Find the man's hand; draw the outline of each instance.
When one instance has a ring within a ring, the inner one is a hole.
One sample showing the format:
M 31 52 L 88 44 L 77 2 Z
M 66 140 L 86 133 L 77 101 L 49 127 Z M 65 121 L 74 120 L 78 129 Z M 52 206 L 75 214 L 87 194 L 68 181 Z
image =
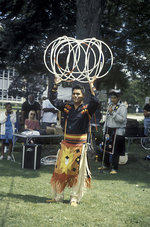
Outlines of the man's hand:
M 54 85 L 59 85 L 60 82 L 61 84 L 62 78 L 58 77 L 56 74 L 54 80 Z
M 91 86 L 94 87 L 94 83 L 97 78 L 96 76 L 93 76 L 92 79 L 89 80 L 89 82 L 90 88 Z
M 111 114 L 113 111 L 112 107 L 110 105 L 108 108 L 109 113 Z
M 8 116 L 8 114 L 13 114 L 13 111 L 7 111 L 6 110 L 5 115 Z
M 146 117 L 150 117 L 150 112 L 149 112 L 146 110 L 144 110 L 144 116 Z
M 96 90 L 94 86 L 94 83 L 97 78 L 95 77 L 97 76 L 93 76 L 93 78 L 89 80 L 89 82 L 91 93 L 94 97 L 95 95 L 94 89 L 95 90 Z
M 144 116 L 147 117 L 148 115 L 148 111 L 146 110 L 144 110 Z

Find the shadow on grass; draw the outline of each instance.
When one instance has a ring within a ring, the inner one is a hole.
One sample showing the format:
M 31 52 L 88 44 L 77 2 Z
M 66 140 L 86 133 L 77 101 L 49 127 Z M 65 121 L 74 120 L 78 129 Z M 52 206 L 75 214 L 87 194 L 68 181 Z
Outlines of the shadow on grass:
M 16 152 L 15 155 L 15 162 L 13 161 L 7 161 L 5 156 L 5 159 L 0 161 L 0 176 L 4 176 L 9 177 L 18 176 L 26 178 L 35 178 L 39 177 L 41 172 L 44 173 L 52 173 L 54 168 L 54 165 L 49 166 L 43 165 L 38 169 L 34 170 L 34 169 L 25 168 L 21 168 L 21 154 L 20 152 Z
M 3 176 L 8 177 L 12 177 L 10 176 L 14 177 L 17 176 L 25 178 L 35 178 L 39 177 L 41 173 L 52 173 L 54 168 L 54 166 L 44 166 L 42 165 L 39 169 L 35 170 L 33 169 L 21 168 L 21 164 L 20 164 L 16 162 L 4 160 L 2 161 L 0 161 L 0 177 Z
M 137 184 L 141 183 L 146 184 L 142 187 L 150 187 L 150 180 L 149 182 L 150 174 L 150 161 L 148 160 L 144 160 L 144 158 L 146 154 L 146 152 L 142 150 L 141 146 L 138 145 L 140 144 L 132 144 L 128 153 L 129 159 L 126 165 L 119 165 L 119 171 L 117 175 L 110 175 L 109 172 L 102 173 L 97 168 L 102 165 L 101 164 L 100 162 L 95 162 L 94 160 L 90 160 L 90 167 L 92 174 L 92 178 L 98 180 L 107 180 L 124 181 L 128 182 L 130 184 Z M 39 178 L 41 173 L 49 173 L 49 174 L 53 173 L 54 167 L 53 165 L 47 166 L 45 166 L 41 165 L 41 168 L 36 170 L 30 169 L 22 169 L 20 164 L 4 160 L 0 162 L 0 176 L 7 176 L 11 177 L 18 176 L 25 178 Z M 17 161 L 21 160 L 21 155 L 20 153 L 16 155 L 16 159 Z
M 17 200 L 21 200 L 28 203 L 38 203 L 45 204 L 43 203 L 47 204 L 46 201 L 47 200 L 51 198 L 37 196 L 26 194 L 27 195 L 20 194 L 16 194 L 12 193 L 14 184 L 14 178 L 13 176 L 11 182 L 10 186 L 9 191 L 8 193 L 0 193 L 0 200 L 3 200 L 4 198 L 8 198 L 7 202 L 6 203 L 5 209 L 3 211 L 2 219 L 0 221 L 0 226 L 2 227 L 6 226 L 6 222 L 10 207 L 10 202 L 13 200 L 11 199 Z M 70 202 L 71 201 L 65 200 L 64 203 L 66 203 L 66 204 Z
M 39 203 L 46 203 L 46 200 L 50 199 L 46 197 L 41 197 L 27 194 L 25 195 L 21 194 L 5 193 L 0 193 L 0 197 L 4 198 L 7 197 L 12 199 L 23 200 L 24 202 Z
M 12 199 L 21 200 L 25 202 L 36 203 L 46 203 L 47 205 L 46 200 L 52 199 L 50 198 L 37 196 L 26 194 L 27 195 L 19 194 L 14 194 L 10 192 L 11 193 L 0 193 L 0 197 L 4 198 L 3 199 L 7 197 L 10 199 Z M 63 203 L 67 204 L 71 202 L 69 200 L 65 200 L 64 199 Z
M 120 181 L 125 181 L 130 184 L 145 184 L 141 187 L 145 188 L 149 188 L 150 186 L 150 180 L 149 182 L 150 174 L 150 160 L 145 160 L 144 158 L 146 154 L 141 148 L 138 144 L 133 144 L 131 148 L 133 148 L 129 151 L 128 155 L 128 157 L 129 155 L 127 164 L 123 165 L 119 165 L 119 169 L 118 174 L 114 175 L 109 174 L 109 171 L 101 171 L 97 168 L 101 166 L 101 162 L 90 161 L 90 165 L 93 179 L 100 180 L 114 180 L 119 182 Z

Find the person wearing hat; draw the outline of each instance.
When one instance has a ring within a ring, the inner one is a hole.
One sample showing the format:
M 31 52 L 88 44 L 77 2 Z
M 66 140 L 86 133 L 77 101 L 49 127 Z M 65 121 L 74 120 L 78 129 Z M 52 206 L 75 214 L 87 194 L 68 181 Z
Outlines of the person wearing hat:
M 42 98 L 43 99 L 42 106 L 41 122 L 41 126 L 43 129 L 47 129 L 45 128 L 48 127 L 53 126 L 57 124 L 57 114 L 58 110 L 54 107 L 50 101 L 47 96 L 47 92 L 44 92 Z
M 121 156 L 125 155 L 125 131 L 127 120 L 127 108 L 125 104 L 121 101 L 120 96 L 121 92 L 120 90 L 112 89 L 109 93 L 111 102 L 110 103 L 108 107 L 107 112 L 106 118 L 103 129 L 104 136 L 105 140 L 103 144 L 104 156 L 104 166 L 102 165 L 103 166 L 97 169 L 107 169 L 111 168 L 110 174 L 115 174 L 118 172 L 119 158 L 120 154 Z M 105 146 L 105 151 L 104 149 Z
M 147 136 L 148 136 L 148 132 L 150 127 L 150 97 L 149 99 L 149 103 L 147 103 L 144 107 L 143 111 L 144 115 L 144 135 Z

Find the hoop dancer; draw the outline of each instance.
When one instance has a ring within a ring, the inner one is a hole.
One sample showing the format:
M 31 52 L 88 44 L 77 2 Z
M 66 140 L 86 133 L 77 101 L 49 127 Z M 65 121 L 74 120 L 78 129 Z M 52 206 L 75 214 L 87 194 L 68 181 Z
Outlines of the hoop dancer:
M 61 100 L 57 100 L 57 91 L 58 83 L 62 80 L 55 76 L 54 85 L 51 94 L 51 101 L 54 106 L 65 114 L 65 120 L 64 139 L 61 143 L 61 147 L 57 155 L 57 159 L 54 171 L 51 180 L 51 184 L 53 192 L 53 199 L 46 202 L 58 202 L 63 201 L 64 197 L 64 188 L 68 187 L 72 188 L 72 191 L 70 200 L 71 206 L 77 206 L 81 199 L 84 193 L 85 188 L 90 187 L 91 175 L 88 167 L 87 156 L 87 137 L 89 125 L 90 120 L 92 115 L 96 110 L 98 106 L 98 101 L 94 84 L 95 78 L 89 82 L 91 95 L 91 100 L 87 105 L 83 104 L 84 93 L 84 89 L 81 85 L 76 85 L 72 90 L 72 96 L 73 104 L 66 104 Z
M 96 110 L 98 106 L 98 95 L 94 86 L 94 83 L 96 79 L 106 76 L 112 67 L 113 61 L 113 56 L 109 47 L 102 41 L 92 38 L 81 40 L 77 40 L 73 38 L 64 36 L 65 37 L 60 37 L 49 44 L 44 53 L 44 63 L 49 72 L 55 75 L 54 84 L 51 94 L 50 100 L 56 108 L 65 113 L 65 118 L 64 139 L 61 143 L 61 147 L 58 153 L 55 167 L 51 181 L 51 185 L 53 190 L 53 199 L 46 202 L 54 202 L 63 201 L 64 197 L 64 191 L 65 187 L 71 187 L 72 189 L 71 197 L 70 201 L 72 206 L 77 206 L 83 196 L 85 187 L 90 187 L 91 175 L 88 167 L 87 158 L 87 137 L 90 119 L 92 115 Z M 60 100 L 57 99 L 57 90 L 58 84 L 62 81 L 77 81 L 81 83 L 89 83 L 91 96 L 91 100 L 86 105 L 83 103 L 84 93 L 83 86 L 77 85 L 72 89 L 72 96 L 73 104 L 65 104 Z M 110 56 L 110 64 L 104 67 L 106 62 L 104 57 L 104 53 L 107 49 L 107 56 Z M 63 60 L 64 65 L 62 64 L 61 55 Z M 107 71 L 102 71 L 103 67 Z

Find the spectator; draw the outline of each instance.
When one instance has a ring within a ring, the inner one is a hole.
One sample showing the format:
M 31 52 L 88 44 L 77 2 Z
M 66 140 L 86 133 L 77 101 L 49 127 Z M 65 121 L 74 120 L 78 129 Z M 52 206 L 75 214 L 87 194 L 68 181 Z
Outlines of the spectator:
M 39 103 L 35 101 L 35 98 L 33 94 L 31 94 L 28 96 L 28 100 L 23 103 L 22 106 L 22 108 L 21 117 L 22 122 L 23 126 L 26 118 L 27 120 L 30 111 L 33 110 L 36 112 L 36 119 L 39 120 L 40 120 L 41 114 L 41 108 Z
M 104 145 L 102 145 L 103 151 L 105 146 L 104 157 L 104 165 L 105 163 L 104 167 L 102 162 L 102 167 L 97 168 L 100 169 L 107 169 L 111 168 L 110 174 L 116 174 L 118 170 L 119 158 L 120 155 L 125 155 L 125 139 L 124 134 L 125 136 L 125 130 L 127 119 L 127 108 L 125 104 L 120 100 L 120 90 L 112 89 L 109 94 L 110 94 L 111 98 L 111 102 L 109 106 L 108 107 L 106 119 L 103 130 L 105 137 Z
M 28 119 L 25 120 L 25 129 L 32 131 L 33 130 L 39 130 L 40 129 L 40 125 L 38 120 L 36 120 L 36 112 L 33 110 L 32 109 L 29 113 Z
M 57 114 L 58 110 L 52 105 L 46 94 L 43 94 L 42 112 L 41 125 L 43 129 L 46 129 L 47 126 L 53 126 L 57 124 Z
M 148 131 L 150 128 L 150 100 L 149 98 L 149 103 L 147 103 L 144 107 L 144 135 L 147 136 L 148 136 Z
M 10 144 L 9 145 L 9 150 L 7 160 L 11 160 L 11 155 L 13 143 L 13 134 L 15 130 L 16 116 L 16 114 L 12 111 L 12 107 L 11 103 L 6 103 L 5 107 L 6 111 L 1 113 L 0 117 L 1 131 L 1 137 L 0 137 L 2 141 L 1 147 L 1 151 L 2 153 L 0 157 L 0 160 L 3 160 L 4 158 L 4 148 L 6 143 Z

